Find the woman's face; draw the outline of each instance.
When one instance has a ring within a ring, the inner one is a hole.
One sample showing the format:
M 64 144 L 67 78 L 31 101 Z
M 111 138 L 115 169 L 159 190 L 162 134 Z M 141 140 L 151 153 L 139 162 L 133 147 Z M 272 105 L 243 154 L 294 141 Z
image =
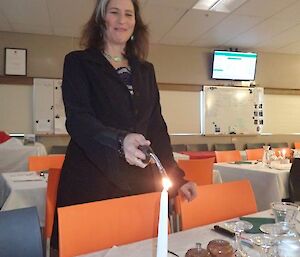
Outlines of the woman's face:
M 106 25 L 105 38 L 107 44 L 117 45 L 121 45 L 125 46 L 126 43 L 129 39 L 133 33 L 135 25 L 135 15 L 134 8 L 133 4 L 131 0 L 110 0 L 108 4 L 106 9 L 105 20 Z

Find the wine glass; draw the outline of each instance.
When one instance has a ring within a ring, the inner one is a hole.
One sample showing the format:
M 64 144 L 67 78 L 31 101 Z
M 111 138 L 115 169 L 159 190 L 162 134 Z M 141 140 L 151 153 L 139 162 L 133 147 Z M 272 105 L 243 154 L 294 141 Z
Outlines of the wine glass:
M 249 238 L 252 243 L 260 247 L 262 251 L 262 256 L 265 257 L 273 257 L 277 256 L 274 247 L 276 244 L 276 238 L 271 235 L 267 234 L 257 234 L 259 235 L 254 235 Z
M 236 254 L 237 257 L 249 257 L 248 253 L 244 250 L 241 244 L 241 234 L 246 230 L 250 230 L 253 226 L 250 222 L 246 221 L 239 220 L 237 221 L 229 221 L 224 223 L 225 228 L 230 229 L 228 230 L 234 231 L 235 235 Z
M 270 161 L 270 157 L 269 153 L 270 147 L 269 145 L 264 145 L 263 148 L 264 149 L 262 161 L 263 165 L 266 166 L 268 165 Z
M 269 241 L 265 241 L 265 248 L 270 248 L 265 250 L 265 253 L 269 254 L 264 256 L 268 257 L 276 257 L 280 256 L 285 257 L 298 257 L 298 255 L 286 255 L 281 252 L 286 252 L 291 253 L 291 251 L 299 251 L 298 252 L 299 254 L 300 244 L 299 239 L 296 232 L 293 230 L 288 222 L 278 222 L 274 224 L 264 224 L 260 226 L 260 230 L 264 233 L 267 233 L 261 236 L 269 236 L 271 240 L 268 242 Z M 292 242 L 298 244 L 298 246 L 296 245 L 291 244 L 288 242 Z M 297 247 L 298 250 L 294 250 L 297 248 L 296 247 Z M 263 248 L 263 245 L 260 246 Z

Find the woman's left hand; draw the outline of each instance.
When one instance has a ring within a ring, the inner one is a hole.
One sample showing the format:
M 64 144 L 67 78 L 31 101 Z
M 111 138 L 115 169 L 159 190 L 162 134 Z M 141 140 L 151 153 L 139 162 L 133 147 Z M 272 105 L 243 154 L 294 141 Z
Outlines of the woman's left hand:
M 197 187 L 195 183 L 190 181 L 186 183 L 180 187 L 180 192 L 182 193 L 184 197 L 187 201 L 191 201 L 197 197 Z

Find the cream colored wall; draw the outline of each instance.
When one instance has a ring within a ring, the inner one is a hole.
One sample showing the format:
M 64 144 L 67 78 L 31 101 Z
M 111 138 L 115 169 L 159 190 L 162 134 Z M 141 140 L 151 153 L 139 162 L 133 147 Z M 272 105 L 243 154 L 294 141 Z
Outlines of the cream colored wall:
M 162 90 L 160 93 L 161 101 L 162 113 L 166 122 L 168 126 L 169 133 L 176 133 L 180 132 L 191 133 L 200 133 L 200 92 L 195 92 L 173 91 L 169 91 Z
M 0 85 L 0 130 L 6 131 L 12 133 L 32 133 L 33 110 L 32 91 L 32 86 L 20 85 Z
M 212 80 L 210 79 L 211 73 L 212 53 L 213 49 L 208 49 L 192 47 L 181 47 L 158 45 L 152 45 L 150 50 L 149 60 L 154 63 L 158 82 L 186 84 L 231 84 L 231 81 Z M 300 55 L 269 53 L 263 53 L 259 52 L 258 55 L 256 75 L 256 79 L 255 81 L 258 86 L 273 88 L 293 88 L 300 89 Z
M 212 56 L 211 58 L 212 49 L 208 49 L 193 47 L 182 47 L 159 45 L 151 45 L 148 59 L 155 65 L 156 74 L 158 82 L 186 84 L 229 84 L 229 81 L 216 81 L 210 79 L 210 75 Z M 73 50 L 78 49 L 78 39 L 74 39 L 69 37 L 63 37 L 17 33 L 0 32 L 0 63 L 0 75 L 3 75 L 4 47 L 9 47 L 24 48 L 28 49 L 28 76 L 35 77 L 61 78 L 62 74 L 63 61 L 65 54 Z M 300 55 L 268 53 L 258 53 L 256 83 L 260 86 L 264 87 L 285 88 L 296 88 L 300 89 Z
M 3 69 L 4 61 L 4 47 L 21 48 L 27 48 L 27 76 L 32 77 L 62 78 L 63 63 L 65 54 L 73 50 L 78 48 L 78 40 L 68 37 L 64 37 L 41 35 L 30 34 L 20 33 L 16 33 L 0 32 L 0 74 L 3 75 L 4 67 Z
M 212 49 L 205 49 L 193 47 L 180 47 L 160 45 L 152 45 L 150 49 L 149 60 L 154 63 L 157 79 L 160 82 L 186 84 L 229 84 L 228 81 L 218 81 L 210 80 L 211 58 Z M 66 53 L 79 48 L 77 39 L 65 37 L 58 37 L 16 33 L 12 33 L 0 32 L 0 67 L 0 75 L 3 75 L 3 58 L 4 47 L 28 48 L 28 76 L 35 77 L 62 78 L 63 59 Z M 13 132 L 28 133 L 32 132 L 32 86 L 7 85 L 7 86 L 0 85 L 0 130 L 5 130 L 9 132 Z M 260 86 L 264 87 L 285 88 L 296 88 L 300 89 L 300 78 L 299 74 L 300 62 L 300 55 L 294 55 L 263 53 L 259 53 L 258 58 L 256 83 Z M 188 92 L 174 92 L 166 91 L 161 93 L 163 111 L 171 128 L 170 132 L 180 132 L 187 120 L 182 120 L 182 123 L 178 123 L 178 112 L 173 110 L 178 110 L 178 105 L 182 95 L 187 107 L 190 106 L 189 113 L 184 118 L 188 120 L 189 116 L 197 119 L 198 115 L 199 109 L 195 108 L 196 102 L 190 100 L 197 97 L 190 98 Z M 195 143 L 198 141 L 211 143 L 220 142 L 235 141 L 238 145 L 243 143 L 243 139 L 235 139 L 231 137 L 204 137 L 194 136 L 190 137 L 182 136 L 172 136 L 172 142 L 181 142 L 181 140 L 190 140 Z M 47 137 L 46 139 L 39 138 L 40 141 L 44 141 L 48 148 L 53 144 L 64 144 L 69 140 L 65 138 L 56 137 L 52 139 Z M 196 122 L 192 121 L 191 132 L 196 132 L 197 128 Z M 260 140 L 255 137 L 247 138 L 249 140 Z M 284 135 L 282 139 L 286 138 Z M 287 138 L 291 140 L 295 139 Z

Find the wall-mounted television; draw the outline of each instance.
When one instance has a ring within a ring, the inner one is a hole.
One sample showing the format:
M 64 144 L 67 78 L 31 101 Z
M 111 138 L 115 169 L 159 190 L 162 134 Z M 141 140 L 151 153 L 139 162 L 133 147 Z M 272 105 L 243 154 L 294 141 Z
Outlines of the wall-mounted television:
M 212 77 L 213 79 L 232 80 L 238 80 L 247 81 L 255 79 L 255 74 L 257 57 L 257 53 L 248 52 L 244 52 L 226 51 L 215 50 L 213 56 L 213 64 Z

